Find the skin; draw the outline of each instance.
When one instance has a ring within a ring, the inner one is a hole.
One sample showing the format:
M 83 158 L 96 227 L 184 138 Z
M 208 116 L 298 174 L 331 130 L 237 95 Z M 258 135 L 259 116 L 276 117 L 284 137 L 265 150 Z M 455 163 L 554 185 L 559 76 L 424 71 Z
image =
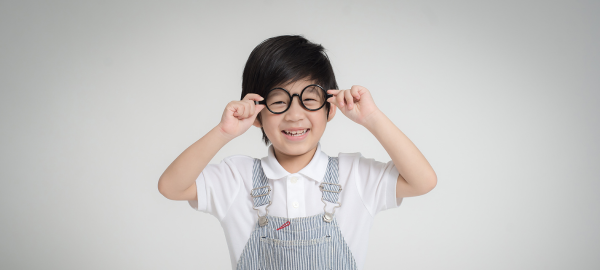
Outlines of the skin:
M 400 174 L 397 179 L 396 198 L 422 195 L 432 190 L 437 184 L 436 174 L 426 159 L 414 144 L 376 106 L 368 89 L 355 85 L 351 89 L 326 91 L 334 96 L 326 100 L 332 104 L 328 120 L 325 106 L 317 111 L 308 111 L 301 106 L 298 98 L 295 97 L 289 110 L 282 114 L 274 114 L 267 110 L 264 105 L 255 105 L 254 102 L 264 99 L 256 94 L 248 94 L 240 101 L 232 101 L 228 103 L 221 117 L 221 122 L 204 136 L 189 147 L 172 162 L 159 179 L 158 188 L 162 195 L 171 200 L 197 200 L 195 180 L 210 161 L 225 144 L 247 131 L 251 126 L 262 127 L 256 116 L 261 113 L 262 126 L 267 136 L 273 145 L 276 159 L 287 172 L 296 173 L 306 166 L 315 154 L 318 143 L 325 130 L 326 124 L 333 119 L 337 108 L 348 118 L 368 129 L 387 151 Z M 307 137 L 300 141 L 290 141 L 281 131 L 295 127 L 309 128 Z M 305 79 L 279 86 L 293 94 L 301 92 L 304 87 L 315 82 Z

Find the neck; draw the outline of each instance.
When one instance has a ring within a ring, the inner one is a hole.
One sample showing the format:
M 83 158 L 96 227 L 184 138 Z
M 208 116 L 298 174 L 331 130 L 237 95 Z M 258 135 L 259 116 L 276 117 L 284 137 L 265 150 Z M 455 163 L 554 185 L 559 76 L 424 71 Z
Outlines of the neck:
M 309 164 L 316 152 L 317 147 L 316 147 L 303 154 L 297 155 L 288 155 L 278 151 L 277 149 L 273 148 L 275 157 L 279 163 L 287 172 L 292 173 L 296 173 Z

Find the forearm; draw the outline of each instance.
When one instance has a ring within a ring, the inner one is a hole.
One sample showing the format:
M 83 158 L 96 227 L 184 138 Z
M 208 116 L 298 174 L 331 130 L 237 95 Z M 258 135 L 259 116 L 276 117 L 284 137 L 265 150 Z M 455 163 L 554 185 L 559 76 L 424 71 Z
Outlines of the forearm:
M 424 156 L 406 135 L 384 114 L 380 110 L 372 114 L 364 126 L 375 136 L 390 156 L 394 164 L 401 175 L 411 187 L 415 190 L 426 192 L 430 190 L 436 185 L 437 179 L 434 170 Z
M 175 195 L 180 193 L 191 186 L 210 161 L 223 146 L 228 143 L 231 139 L 224 135 L 221 130 L 220 126 L 216 126 L 203 137 L 190 146 L 175 159 L 160 177 L 158 187 L 161 194 L 168 198 L 175 197 Z

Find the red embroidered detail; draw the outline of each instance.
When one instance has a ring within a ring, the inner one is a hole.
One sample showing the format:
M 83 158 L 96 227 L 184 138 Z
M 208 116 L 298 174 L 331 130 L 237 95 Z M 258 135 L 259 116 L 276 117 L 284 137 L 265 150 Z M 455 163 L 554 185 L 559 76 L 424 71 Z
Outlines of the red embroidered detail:
M 287 221 L 287 222 L 282 225 L 282 226 L 277 229 L 278 230 L 282 229 L 290 225 L 291 224 L 290 221 Z

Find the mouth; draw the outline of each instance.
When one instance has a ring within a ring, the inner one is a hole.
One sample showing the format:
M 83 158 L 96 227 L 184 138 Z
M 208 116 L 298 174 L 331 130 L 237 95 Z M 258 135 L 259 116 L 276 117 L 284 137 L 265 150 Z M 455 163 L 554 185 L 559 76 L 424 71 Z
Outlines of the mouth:
M 307 134 L 310 130 L 309 128 L 305 129 L 300 129 L 288 130 L 284 130 L 280 131 L 289 139 L 294 140 L 302 139 L 305 138 Z

